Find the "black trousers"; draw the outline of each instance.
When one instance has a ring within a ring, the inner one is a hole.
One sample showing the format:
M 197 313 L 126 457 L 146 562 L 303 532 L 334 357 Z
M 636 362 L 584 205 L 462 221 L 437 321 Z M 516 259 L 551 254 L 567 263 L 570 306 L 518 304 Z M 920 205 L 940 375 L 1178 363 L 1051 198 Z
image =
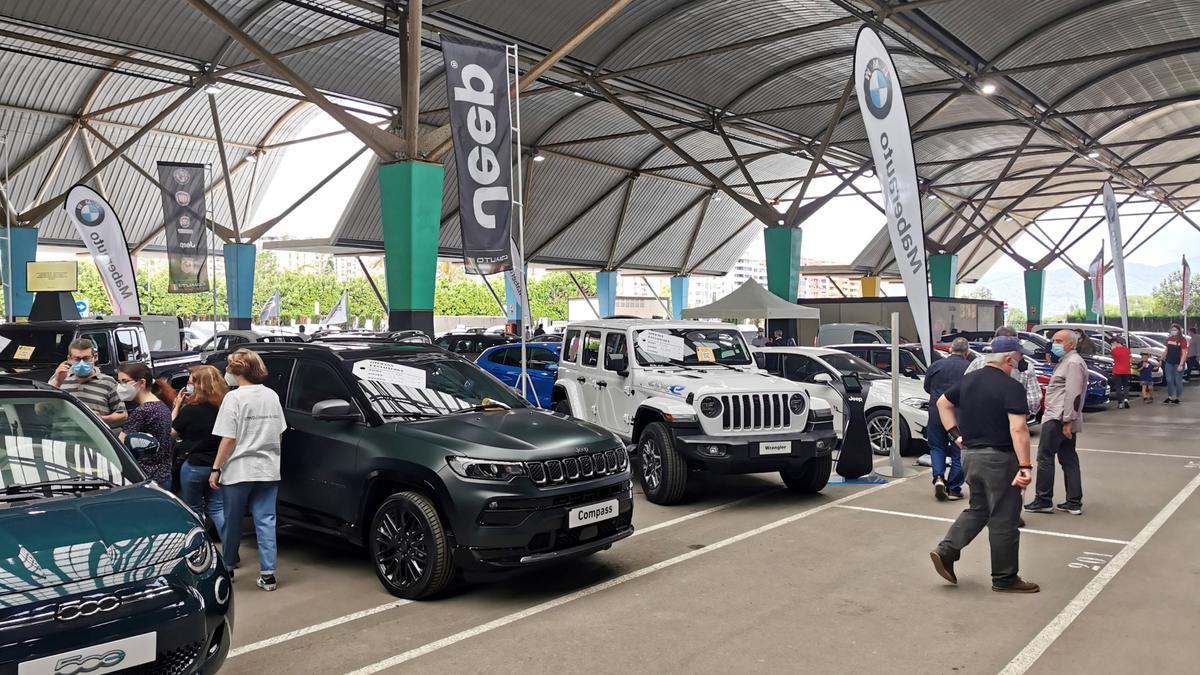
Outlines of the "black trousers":
M 1128 401 L 1128 387 L 1131 375 L 1114 375 L 1114 383 L 1113 388 L 1116 395 L 1116 400 L 1120 402 Z
M 937 548 L 939 554 L 946 560 L 957 561 L 963 549 L 986 527 L 988 527 L 993 586 L 1009 586 L 1018 579 L 1020 533 L 1018 529 L 1022 506 L 1021 491 L 1012 485 L 1019 466 L 1015 452 L 1011 449 L 985 448 L 967 448 L 962 454 L 970 496 L 969 507 L 958 516 Z
M 1062 469 L 1067 505 L 1082 506 L 1082 490 L 1079 460 L 1076 448 L 1076 433 L 1069 440 L 1062 434 L 1062 422 L 1058 420 L 1043 421 L 1037 456 L 1036 502 L 1041 505 L 1053 505 L 1055 474 L 1054 462 L 1056 457 Z

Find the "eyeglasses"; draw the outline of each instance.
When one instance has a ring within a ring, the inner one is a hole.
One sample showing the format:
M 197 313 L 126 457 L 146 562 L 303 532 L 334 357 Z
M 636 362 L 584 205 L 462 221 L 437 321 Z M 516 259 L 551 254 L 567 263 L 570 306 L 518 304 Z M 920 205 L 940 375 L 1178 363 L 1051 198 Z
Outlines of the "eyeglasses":
M 73 357 L 69 360 L 72 364 L 80 362 L 93 362 L 95 358 L 95 354 L 93 354 L 83 357 Z

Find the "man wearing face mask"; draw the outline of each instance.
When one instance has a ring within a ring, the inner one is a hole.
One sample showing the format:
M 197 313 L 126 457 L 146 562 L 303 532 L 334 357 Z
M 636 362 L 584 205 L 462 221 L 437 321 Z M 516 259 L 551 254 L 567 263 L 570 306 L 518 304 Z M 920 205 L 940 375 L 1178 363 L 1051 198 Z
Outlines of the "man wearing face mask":
M 1077 351 L 1078 335 L 1072 330 L 1061 330 L 1054 334 L 1051 349 L 1058 361 L 1045 394 L 1045 405 L 1038 454 L 1038 472 L 1035 498 L 1023 508 L 1027 511 L 1038 513 L 1052 513 L 1055 509 L 1074 515 L 1082 515 L 1082 489 L 1078 455 L 1076 449 L 1076 435 L 1081 431 L 1083 403 L 1086 395 L 1088 372 L 1086 364 Z M 1054 462 L 1056 455 L 1063 471 L 1066 501 L 1057 505 L 1053 504 L 1055 472 Z
M 111 427 L 116 428 L 125 423 L 128 417 L 126 407 L 117 392 L 117 382 L 112 378 L 100 372 L 95 366 L 96 351 L 93 343 L 84 337 L 73 341 L 69 346 L 69 358 L 60 365 L 50 379 L 49 384 L 73 395 Z
M 930 556 L 937 573 L 952 584 L 958 584 L 954 566 L 962 550 L 987 526 L 991 555 L 992 589 L 997 592 L 1034 593 L 1039 591 L 1039 586 L 1018 577 L 1021 499 L 1024 490 L 1031 482 L 1030 443 L 1027 423 L 1028 409 L 1024 392 L 1011 375 L 1026 352 L 1017 337 L 1001 336 L 991 342 L 991 352 L 985 356 L 986 367 L 966 375 L 938 399 L 937 406 L 943 427 L 947 429 L 950 439 L 964 449 L 963 460 L 970 494 L 969 507 L 961 513 Z
M 1029 410 L 1035 413 L 1040 408 L 1042 396 L 1041 388 L 1036 379 L 1036 372 L 1034 368 L 1029 367 L 1028 361 L 1021 359 L 1017 367 L 1013 369 L 1011 374 L 1012 378 L 1020 383 L 1024 389 Z M 1009 326 L 1001 326 L 995 332 L 995 337 L 1017 337 L 1016 330 Z M 974 359 L 965 371 L 967 375 L 984 367 L 987 359 L 981 358 Z
M 1169 335 L 1165 345 L 1166 348 L 1162 364 L 1167 391 L 1167 397 L 1163 403 L 1167 404 L 1179 404 L 1183 388 L 1183 375 L 1186 369 L 1185 356 L 1188 349 L 1188 340 L 1183 337 L 1181 327 L 1173 323 L 1170 328 Z

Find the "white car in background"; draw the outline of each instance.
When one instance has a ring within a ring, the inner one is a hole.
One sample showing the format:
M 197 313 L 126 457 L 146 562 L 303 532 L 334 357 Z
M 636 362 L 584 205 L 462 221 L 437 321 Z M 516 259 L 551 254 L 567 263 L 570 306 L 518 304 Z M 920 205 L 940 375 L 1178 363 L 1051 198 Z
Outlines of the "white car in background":
M 763 356 L 758 365 L 769 372 L 801 384 L 812 398 L 821 398 L 829 403 L 834 412 L 834 426 L 843 436 L 845 424 L 843 392 L 839 384 L 843 373 L 856 373 L 865 388 L 864 412 L 873 453 L 885 455 L 891 451 L 891 423 L 892 391 L 890 375 L 853 355 L 833 348 L 798 347 L 763 347 L 756 351 Z M 928 396 L 919 380 L 900 378 L 900 454 L 917 454 L 924 451 L 925 432 L 928 419 Z

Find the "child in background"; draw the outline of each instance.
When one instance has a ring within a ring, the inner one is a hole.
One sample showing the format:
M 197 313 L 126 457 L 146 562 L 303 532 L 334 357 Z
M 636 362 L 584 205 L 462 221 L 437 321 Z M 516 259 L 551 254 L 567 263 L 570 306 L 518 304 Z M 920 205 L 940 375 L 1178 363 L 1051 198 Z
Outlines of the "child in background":
M 1139 367 L 1139 373 L 1142 390 L 1142 398 L 1143 402 L 1153 402 L 1153 367 L 1150 362 L 1150 356 L 1148 352 L 1142 352 Z

